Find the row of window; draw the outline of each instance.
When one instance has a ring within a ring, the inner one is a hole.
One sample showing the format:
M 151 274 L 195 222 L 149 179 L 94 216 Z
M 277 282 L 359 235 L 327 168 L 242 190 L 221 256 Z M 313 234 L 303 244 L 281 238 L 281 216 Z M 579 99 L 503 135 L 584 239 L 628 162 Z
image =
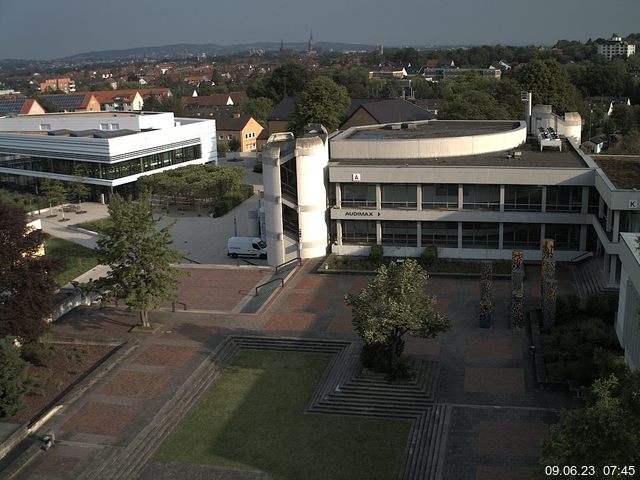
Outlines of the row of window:
M 498 249 L 500 240 L 500 224 L 485 222 L 462 222 L 462 248 L 479 248 Z M 539 249 L 541 240 L 541 224 L 503 223 L 503 249 Z M 420 234 L 422 247 L 433 245 L 440 247 L 458 248 L 458 222 L 421 222 Z M 382 245 L 417 247 L 418 230 L 416 222 L 402 221 L 381 221 L 381 235 Z M 348 221 L 342 221 L 342 244 L 373 245 L 377 244 L 376 221 Z M 544 237 L 554 239 L 556 248 L 562 250 L 579 250 L 580 225 L 546 224 Z
M 534 187 L 514 185 L 505 185 L 504 211 L 542 211 L 542 187 Z M 582 186 L 547 186 L 546 191 L 546 211 L 567 212 L 580 212 L 582 205 Z M 500 210 L 500 185 L 463 185 L 463 209 Z M 458 209 L 458 184 L 432 184 L 422 186 L 422 209 Z M 417 184 L 381 184 L 381 208 L 417 209 Z M 376 208 L 376 184 L 341 184 L 341 207 L 355 207 Z M 589 213 L 597 212 L 598 204 L 598 196 L 596 190 L 591 188 L 589 194 Z
M 107 163 L 60 159 L 44 157 L 0 153 L 0 167 L 22 170 L 80 176 L 100 179 L 113 180 L 201 158 L 201 145 L 196 145 L 172 150 L 115 163 Z

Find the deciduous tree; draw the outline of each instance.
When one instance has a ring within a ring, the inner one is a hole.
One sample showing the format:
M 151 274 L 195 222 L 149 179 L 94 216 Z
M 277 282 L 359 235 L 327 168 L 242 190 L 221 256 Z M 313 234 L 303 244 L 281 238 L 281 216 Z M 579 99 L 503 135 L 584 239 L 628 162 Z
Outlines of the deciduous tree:
M 53 308 L 53 295 L 56 288 L 56 283 L 51 273 L 53 266 L 52 261 L 37 255 L 45 236 L 41 231 L 28 228 L 26 216 L 20 208 L 0 201 L 0 274 L 0 338 L 9 335 L 18 337 L 23 341 L 34 341 L 45 331 L 47 324 L 45 320 L 50 315 Z
M 108 210 L 112 221 L 106 226 L 104 234 L 98 238 L 96 253 L 101 263 L 111 267 L 108 275 L 92 283 L 91 288 L 101 291 L 103 301 L 114 299 L 123 300 L 128 307 L 139 311 L 141 326 L 150 327 L 148 312 L 158 308 L 162 300 L 172 299 L 181 272 L 171 264 L 182 258 L 179 253 L 171 249 L 170 226 L 157 230 L 158 221 L 153 216 L 148 193 L 144 192 L 137 201 L 126 201 L 117 194 L 112 197 Z
M 373 365 L 395 375 L 399 367 L 404 344 L 403 336 L 407 334 L 422 338 L 432 338 L 450 328 L 451 323 L 445 316 L 435 310 L 436 298 L 427 291 L 428 274 L 415 260 L 409 259 L 400 264 L 395 262 L 380 267 L 376 276 L 363 290 L 356 294 L 347 294 L 346 299 L 347 304 L 352 307 L 353 325 L 365 344 L 365 354 L 373 352 Z
M 13 338 L 8 336 L 0 339 L 0 417 L 11 416 L 21 407 L 23 397 L 27 390 L 26 383 L 26 378 L 27 363 L 21 358 L 19 348 L 14 345 Z
M 350 104 L 350 100 L 346 88 L 337 84 L 328 77 L 318 77 L 308 83 L 304 90 L 296 98 L 295 108 L 290 119 L 290 128 L 298 134 L 303 133 L 309 123 L 319 123 L 325 126 L 328 131 L 333 131 L 339 126 Z

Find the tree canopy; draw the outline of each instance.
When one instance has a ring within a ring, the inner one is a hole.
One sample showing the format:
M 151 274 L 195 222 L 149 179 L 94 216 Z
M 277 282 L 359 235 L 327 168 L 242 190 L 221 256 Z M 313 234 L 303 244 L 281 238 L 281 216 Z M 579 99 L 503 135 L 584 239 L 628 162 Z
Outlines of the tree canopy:
M 10 416 L 16 413 L 21 406 L 23 397 L 27 389 L 26 385 L 27 375 L 27 365 L 20 355 L 20 350 L 13 343 L 13 337 L 5 337 L 0 340 L 0 417 Z
M 563 113 L 569 111 L 575 111 L 577 106 L 577 93 L 576 89 L 570 80 L 566 69 L 555 60 L 534 60 L 524 66 L 517 76 L 518 81 L 523 88 L 533 92 L 533 104 L 546 104 L 550 105 L 559 113 Z
M 308 83 L 304 90 L 296 97 L 295 108 L 290 118 L 290 129 L 298 134 L 303 132 L 309 123 L 319 123 L 325 126 L 329 132 L 338 128 L 351 102 L 346 88 L 337 84 L 328 77 L 317 77 Z
M 45 237 L 41 231 L 28 228 L 25 213 L 18 207 L 0 201 L 0 273 L 0 338 L 9 335 L 15 336 L 24 341 L 35 341 L 47 328 L 46 318 L 51 314 L 53 307 L 53 296 L 57 286 L 51 272 L 53 265 L 51 261 L 37 254 Z
M 377 348 L 383 351 L 384 361 L 388 362 L 388 370 L 393 374 L 399 362 L 404 342 L 401 338 L 406 334 L 422 338 L 432 338 L 450 328 L 451 323 L 445 316 L 435 310 L 436 298 L 427 291 L 428 274 L 415 260 L 409 259 L 401 263 L 392 262 L 379 268 L 376 277 L 370 281 L 366 287 L 357 294 L 347 294 L 346 299 L 347 304 L 352 307 L 353 324 L 366 346 Z
M 142 327 L 149 327 L 148 312 L 158 308 L 162 300 L 172 299 L 181 272 L 171 264 L 182 258 L 179 253 L 171 249 L 170 225 L 158 230 L 158 221 L 153 216 L 148 193 L 144 192 L 137 201 L 126 201 L 117 194 L 112 197 L 108 209 L 111 219 L 98 239 L 96 253 L 100 262 L 111 267 L 108 275 L 93 282 L 91 288 L 101 291 L 103 301 L 113 300 L 123 300 L 126 305 L 140 313 L 140 319 Z

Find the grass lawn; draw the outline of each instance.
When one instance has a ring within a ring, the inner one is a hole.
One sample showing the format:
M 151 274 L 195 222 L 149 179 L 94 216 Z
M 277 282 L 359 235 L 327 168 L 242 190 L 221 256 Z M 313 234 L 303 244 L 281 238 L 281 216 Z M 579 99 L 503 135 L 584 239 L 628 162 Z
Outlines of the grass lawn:
M 94 250 L 60 238 L 55 237 L 51 237 L 46 240 L 46 244 L 45 248 L 46 256 L 60 261 L 60 265 L 55 269 L 54 274 L 55 279 L 59 286 L 63 286 L 70 281 L 99 264 L 96 256 Z
M 76 224 L 75 226 L 79 227 L 96 232 L 97 233 L 102 233 L 105 229 L 106 226 L 110 223 L 111 219 L 108 217 L 106 218 L 98 219 L 80 223 Z
M 211 386 L 185 420 L 163 444 L 156 454 L 156 460 L 184 463 L 209 464 L 267 471 L 277 480 L 323 480 L 392 479 L 398 477 L 411 425 L 410 421 L 304 413 L 305 408 L 330 359 L 330 355 L 291 352 L 272 352 L 241 350 L 234 362 L 217 382 Z

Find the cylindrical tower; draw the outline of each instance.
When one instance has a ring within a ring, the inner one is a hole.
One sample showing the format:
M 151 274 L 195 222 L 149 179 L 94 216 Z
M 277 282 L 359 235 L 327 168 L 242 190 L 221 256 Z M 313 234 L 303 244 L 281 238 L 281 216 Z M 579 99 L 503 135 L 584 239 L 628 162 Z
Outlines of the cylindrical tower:
M 329 159 L 327 143 L 319 136 L 300 138 L 296 141 L 297 196 L 299 229 L 301 235 L 299 248 L 301 259 L 323 257 L 326 253 L 328 230 L 326 221 L 327 201 L 326 185 L 327 167 Z
M 268 263 L 273 266 L 282 264 L 285 260 L 285 246 L 283 228 L 282 203 L 281 178 L 280 169 L 280 147 L 267 145 L 263 149 L 262 153 L 264 196 L 265 223 Z

